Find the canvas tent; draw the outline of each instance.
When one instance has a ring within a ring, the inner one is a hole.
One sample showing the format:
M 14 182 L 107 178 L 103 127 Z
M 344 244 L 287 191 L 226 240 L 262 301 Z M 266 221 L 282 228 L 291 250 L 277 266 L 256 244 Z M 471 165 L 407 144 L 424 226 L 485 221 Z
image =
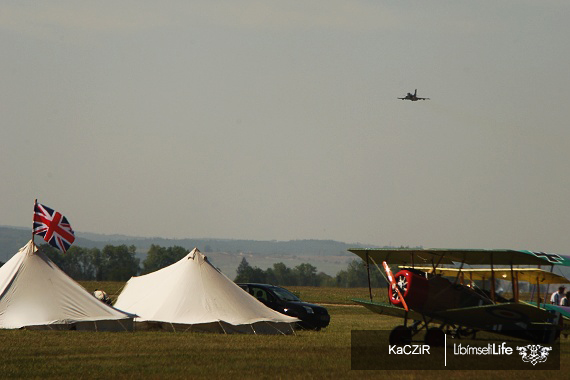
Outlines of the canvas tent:
M 0 268 L 0 328 L 7 329 L 25 328 L 30 329 L 84 330 L 107 331 L 124 331 L 133 329 L 133 316 L 110 307 L 99 301 L 66 274 L 58 267 L 30 241 L 25 246 Z
M 299 320 L 282 314 L 267 307 L 239 287 L 214 267 L 196 248 L 176 263 L 152 273 L 129 279 L 114 307 L 137 315 L 135 329 L 158 329 L 180 331 L 195 331 L 229 333 L 273 334 L 286 334 L 293 333 L 293 324 Z

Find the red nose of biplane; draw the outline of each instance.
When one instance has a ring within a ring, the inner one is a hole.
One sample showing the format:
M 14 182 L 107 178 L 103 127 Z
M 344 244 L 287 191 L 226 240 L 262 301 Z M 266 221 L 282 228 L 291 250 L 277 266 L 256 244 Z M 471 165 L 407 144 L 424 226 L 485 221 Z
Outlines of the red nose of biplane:
M 428 295 L 429 287 L 428 279 L 421 275 L 404 269 L 395 274 L 394 278 L 399 289 L 409 308 L 416 310 L 421 309 Z M 396 291 L 389 287 L 389 297 L 392 304 L 398 306 L 402 306 L 402 303 Z

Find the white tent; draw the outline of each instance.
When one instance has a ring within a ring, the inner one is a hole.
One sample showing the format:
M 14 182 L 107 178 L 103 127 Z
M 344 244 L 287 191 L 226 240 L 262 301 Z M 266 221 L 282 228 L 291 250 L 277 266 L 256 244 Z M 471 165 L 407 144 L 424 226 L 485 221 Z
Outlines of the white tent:
M 196 249 L 176 263 L 149 274 L 131 278 L 117 300 L 115 307 L 137 315 L 135 329 L 158 329 L 180 331 L 201 331 L 225 333 L 286 334 L 294 332 L 292 324 L 299 320 L 282 314 L 267 307 L 239 287 L 209 263 L 206 257 Z
M 133 329 L 133 316 L 115 309 L 104 304 L 89 293 L 80 285 L 68 276 L 45 255 L 31 241 L 0 268 L 0 329 L 16 329 L 20 328 L 33 329 L 120 331 Z

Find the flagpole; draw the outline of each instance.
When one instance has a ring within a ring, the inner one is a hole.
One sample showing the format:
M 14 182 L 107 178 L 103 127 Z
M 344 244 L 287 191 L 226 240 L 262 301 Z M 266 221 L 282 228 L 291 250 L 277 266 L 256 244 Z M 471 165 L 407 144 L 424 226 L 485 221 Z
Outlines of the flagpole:
M 34 226 L 32 223 L 32 246 L 35 246 L 35 241 Z M 34 214 L 33 214 L 35 218 L 35 212 L 37 203 L 37 199 L 35 199 L 34 206 Z M 34 217 L 33 220 L 34 222 Z

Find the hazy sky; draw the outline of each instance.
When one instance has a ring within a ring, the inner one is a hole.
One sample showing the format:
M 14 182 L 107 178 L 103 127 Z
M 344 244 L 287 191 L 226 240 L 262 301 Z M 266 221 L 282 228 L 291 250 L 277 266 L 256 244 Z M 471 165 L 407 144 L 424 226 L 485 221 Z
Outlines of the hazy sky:
M 76 231 L 169 237 L 207 237 L 266 240 L 331 239 L 352 243 L 407 245 L 450 248 L 520 248 L 570 253 L 570 100 L 566 93 L 570 88 L 569 1 L 336 1 L 252 1 L 16 1 L 0 2 L 0 225 L 31 226 L 34 198 L 66 214 Z M 432 101 L 412 102 L 395 99 L 415 90 Z

